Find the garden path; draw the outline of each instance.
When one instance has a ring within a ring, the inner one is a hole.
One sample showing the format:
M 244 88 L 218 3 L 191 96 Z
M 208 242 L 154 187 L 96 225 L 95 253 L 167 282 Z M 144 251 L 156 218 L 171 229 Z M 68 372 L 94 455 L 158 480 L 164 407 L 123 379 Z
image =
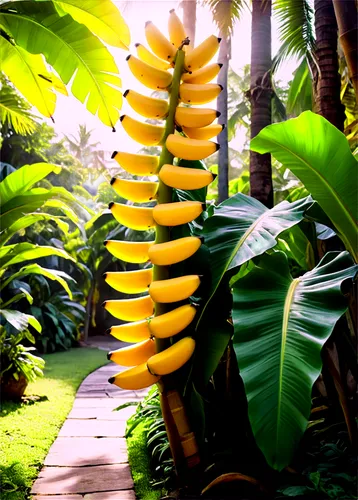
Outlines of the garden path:
M 44 465 L 32 489 L 33 500 L 135 500 L 134 487 L 128 462 L 125 435 L 126 421 L 136 409 L 132 406 L 117 412 L 111 411 L 118 406 L 129 401 L 140 401 L 147 392 L 147 389 L 140 391 L 125 391 L 108 383 L 108 378 L 122 369 L 113 363 L 109 363 L 89 375 L 82 383 L 78 391 L 71 411 L 62 427 L 45 460 Z M 120 347 L 118 340 L 113 344 L 107 340 L 99 339 L 88 342 L 93 346 L 107 350 Z

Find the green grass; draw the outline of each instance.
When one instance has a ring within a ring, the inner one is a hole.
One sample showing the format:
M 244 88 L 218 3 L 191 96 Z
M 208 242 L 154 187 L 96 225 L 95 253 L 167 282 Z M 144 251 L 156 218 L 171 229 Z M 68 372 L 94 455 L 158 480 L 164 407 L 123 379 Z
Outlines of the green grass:
M 43 356 L 46 362 L 44 376 L 28 386 L 25 395 L 30 396 L 26 403 L 3 402 L 0 414 L 0 461 L 2 484 L 0 488 L 2 500 L 22 500 L 29 498 L 28 494 L 33 482 L 36 478 L 50 447 L 57 435 L 72 406 L 78 387 L 86 376 L 99 367 L 107 363 L 106 352 L 92 348 L 79 348 Z
M 135 428 L 130 437 L 127 438 L 128 458 L 135 487 L 135 491 L 138 498 L 142 500 L 158 500 L 162 495 L 160 490 L 153 490 L 153 489 L 150 483 L 151 478 L 150 461 L 146 443 L 146 423 L 141 423 Z

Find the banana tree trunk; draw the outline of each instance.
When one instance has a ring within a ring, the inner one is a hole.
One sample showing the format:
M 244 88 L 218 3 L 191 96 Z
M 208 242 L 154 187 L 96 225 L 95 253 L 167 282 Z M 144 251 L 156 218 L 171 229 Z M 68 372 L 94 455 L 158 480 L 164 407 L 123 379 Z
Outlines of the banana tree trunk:
M 229 165 L 228 136 L 227 124 L 228 118 L 228 79 L 229 61 L 231 57 L 231 41 L 230 37 L 220 33 L 222 39 L 220 45 L 218 61 L 222 66 L 217 79 L 217 83 L 221 85 L 223 89 L 217 99 L 217 109 L 221 114 L 217 122 L 226 126 L 224 129 L 219 135 L 217 139 L 220 146 L 218 157 L 218 188 L 219 202 L 225 201 L 228 197 Z
M 196 0 L 187 0 L 182 2 L 183 12 L 183 22 L 186 34 L 189 38 L 191 47 L 194 47 L 195 42 L 196 20 Z
M 271 20 L 272 0 L 252 0 L 251 61 L 250 95 L 251 105 L 251 139 L 255 137 L 264 127 L 271 124 L 271 100 L 272 96 L 271 73 Z M 256 152 L 250 151 L 250 195 L 260 201 L 270 209 L 273 205 L 273 193 L 271 160 L 271 154 L 266 154 L 262 155 Z
M 346 60 L 350 77 L 355 90 L 356 97 L 358 97 L 358 33 L 357 12 L 357 8 L 355 0 L 333 0 L 333 4 L 336 18 L 339 30 L 339 38 Z
M 341 83 L 340 78 L 337 48 L 338 42 L 337 33 L 338 29 L 332 0 L 314 0 L 315 14 L 316 46 L 315 53 L 319 69 L 317 80 L 315 83 L 316 105 L 316 112 L 324 117 L 340 130 L 343 131 L 345 118 L 344 107 L 341 102 L 340 97 Z

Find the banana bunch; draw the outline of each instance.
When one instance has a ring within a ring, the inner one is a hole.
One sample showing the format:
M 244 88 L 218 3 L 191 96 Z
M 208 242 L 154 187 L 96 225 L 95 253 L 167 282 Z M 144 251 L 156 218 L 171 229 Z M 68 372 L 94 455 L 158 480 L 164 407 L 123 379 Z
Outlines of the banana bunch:
M 120 118 L 123 128 L 132 139 L 145 146 L 162 146 L 161 157 L 116 151 L 111 156 L 126 172 L 138 176 L 157 176 L 158 181 L 114 179 L 110 183 L 119 196 L 134 203 L 156 202 L 155 206 L 138 206 L 112 202 L 108 207 L 117 221 L 128 228 L 140 231 L 156 228 L 156 242 L 134 242 L 107 240 L 104 245 L 112 255 L 126 262 L 140 264 L 150 262 L 153 266 L 135 271 L 106 273 L 103 278 L 115 290 L 128 294 L 142 294 L 141 296 L 122 300 L 106 300 L 102 306 L 115 317 L 128 323 L 111 327 L 109 331 L 116 339 L 134 344 L 109 353 L 107 357 L 116 363 L 130 368 L 111 377 L 108 381 L 124 389 L 140 389 L 158 382 L 160 378 L 177 370 L 189 361 L 195 350 L 195 340 L 189 337 L 174 339 L 191 324 L 196 314 L 196 309 L 188 300 L 200 286 L 200 275 L 189 275 L 170 278 L 170 266 L 192 257 L 201 245 L 201 239 L 193 236 L 170 240 L 168 228 L 188 223 L 196 219 L 206 207 L 198 201 L 171 202 L 173 189 L 194 190 L 208 186 L 216 178 L 210 171 L 183 167 L 173 159 L 202 160 L 217 151 L 220 146 L 210 140 L 222 131 L 223 126 L 214 122 L 220 114 L 216 109 L 191 107 L 196 104 L 206 104 L 217 98 L 223 87 L 211 82 L 218 74 L 222 65 L 210 62 L 218 50 L 220 39 L 212 35 L 195 48 L 190 47 L 182 22 L 172 9 L 168 23 L 169 39 L 164 36 L 152 22 L 145 23 L 145 35 L 149 48 L 136 43 L 136 55 L 128 55 L 127 60 L 131 72 L 143 85 L 152 90 L 167 90 L 170 100 L 149 97 L 129 89 L 123 94 L 133 110 L 146 119 L 157 120 L 159 124 L 150 124 L 125 115 Z M 165 348 L 158 353 L 156 348 L 164 342 Z

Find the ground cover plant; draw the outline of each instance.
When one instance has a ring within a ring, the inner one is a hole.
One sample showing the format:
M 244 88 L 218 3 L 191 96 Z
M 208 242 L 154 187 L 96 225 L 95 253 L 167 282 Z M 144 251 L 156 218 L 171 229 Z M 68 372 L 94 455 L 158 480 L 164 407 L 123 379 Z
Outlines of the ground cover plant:
M 56 437 L 71 408 L 78 388 L 83 379 L 91 372 L 107 363 L 105 352 L 94 348 L 79 348 L 42 356 L 45 361 L 44 378 L 39 378 L 28 386 L 24 400 L 20 402 L 3 401 L 1 407 L 0 431 L 1 453 L 1 493 L 3 500 L 24 500 L 29 498 L 29 492 L 33 482 L 37 476 L 49 449 Z

